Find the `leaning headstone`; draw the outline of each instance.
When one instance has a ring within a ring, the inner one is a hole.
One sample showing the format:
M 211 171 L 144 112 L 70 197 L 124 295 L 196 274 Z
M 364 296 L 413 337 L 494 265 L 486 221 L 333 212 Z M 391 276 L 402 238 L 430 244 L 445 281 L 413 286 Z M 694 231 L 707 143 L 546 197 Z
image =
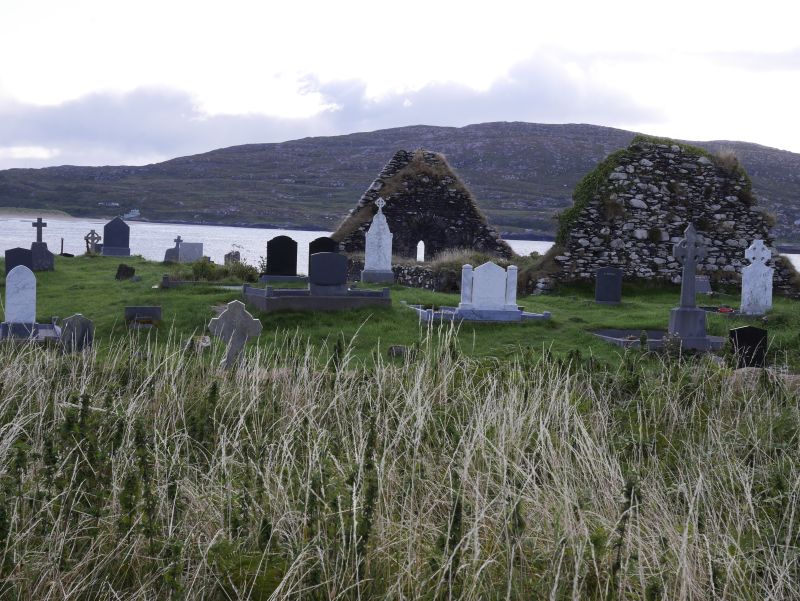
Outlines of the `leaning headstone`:
M 32 251 L 21 247 L 16 247 L 5 251 L 5 273 L 6 277 L 15 267 L 22 265 L 33 271 L 33 264 Z
M 227 307 L 218 317 L 211 319 L 208 327 L 210 332 L 227 343 L 227 352 L 221 364 L 223 368 L 228 369 L 234 366 L 240 355 L 248 338 L 259 335 L 262 330 L 262 324 L 249 313 L 241 301 L 235 300 L 228 303 Z
M 117 217 L 104 226 L 104 232 L 102 250 L 103 256 L 130 256 L 130 228 L 121 218 Z
M 129 280 L 135 276 L 135 268 L 124 264 L 119 264 L 115 277 L 116 280 Z
M 745 252 L 745 256 L 751 263 L 742 270 L 741 313 L 749 315 L 762 315 L 772 308 L 772 293 L 774 269 L 768 267 L 767 263 L 771 257 L 771 250 L 765 246 L 763 240 L 756 239 Z
M 5 316 L 4 323 L 10 335 L 16 337 L 28 337 L 34 332 L 36 323 L 36 278 L 32 270 L 23 265 L 18 265 L 11 270 L 6 278 L 5 303 Z
M 310 257 L 309 281 L 310 287 L 310 295 L 315 296 L 326 296 L 346 295 L 348 291 L 347 286 L 347 259 L 344 255 L 337 253 L 316 253 Z
M 751 326 L 742 326 L 744 327 L 734 328 L 729 331 L 729 338 L 737 360 L 737 368 L 748 367 L 760 367 L 762 368 L 766 366 L 766 354 L 768 338 L 768 334 L 767 330 Z
M 203 243 L 199 243 L 181 242 L 178 249 L 178 261 L 182 263 L 191 263 L 203 259 Z
M 267 275 L 283 276 L 297 276 L 297 242 L 290 237 L 281 235 L 272 239 L 267 243 L 266 272 Z
M 65 351 L 69 353 L 74 352 L 79 352 L 91 346 L 93 342 L 94 328 L 93 322 L 81 314 L 75 314 L 65 319 L 62 326 L 61 333 L 61 342 Z
M 232 251 L 225 254 L 224 257 L 224 265 L 229 266 L 233 264 L 241 262 L 241 256 L 239 251 Z
M 682 349 L 708 350 L 709 346 L 709 339 L 706 334 L 706 312 L 696 307 L 695 294 L 696 296 L 695 283 L 696 267 L 706 255 L 706 248 L 699 243 L 694 227 L 691 223 L 685 230 L 685 238 L 674 245 L 672 255 L 683 264 L 682 274 L 680 307 L 672 309 L 670 313 L 668 333 L 672 336 L 680 337 Z
M 375 203 L 378 209 L 365 236 L 365 266 L 361 276 L 362 282 L 387 283 L 394 283 L 394 278 L 391 262 L 392 252 L 392 240 L 393 236 L 389 229 L 386 218 L 382 211 L 385 202 L 381 197 Z
M 615 267 L 603 267 L 596 270 L 595 275 L 596 280 L 595 291 L 595 302 L 602 304 L 617 304 L 621 303 L 623 270 Z

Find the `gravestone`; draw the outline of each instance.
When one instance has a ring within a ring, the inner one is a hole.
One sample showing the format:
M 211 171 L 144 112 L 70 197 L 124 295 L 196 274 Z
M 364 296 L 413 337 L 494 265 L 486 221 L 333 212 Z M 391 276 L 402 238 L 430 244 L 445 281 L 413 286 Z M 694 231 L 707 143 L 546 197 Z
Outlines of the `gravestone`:
M 768 339 L 768 334 L 767 330 L 751 326 L 745 326 L 729 330 L 729 337 L 733 350 L 736 355 L 738 368 L 747 367 L 760 367 L 762 368 L 766 366 L 766 355 Z
M 124 319 L 129 328 L 142 329 L 151 328 L 158 325 L 162 318 L 162 310 L 161 306 L 126 306 L 124 309 Z
M 241 262 L 241 256 L 239 251 L 232 251 L 225 254 L 224 257 L 224 265 L 229 266 Z
M 742 270 L 741 314 L 750 315 L 762 315 L 772 308 L 772 290 L 774 269 L 768 267 L 767 263 L 771 257 L 771 250 L 765 246 L 763 240 L 756 239 L 745 252 L 745 256 L 751 263 Z
M 179 262 L 179 250 L 182 240 L 179 234 L 174 240 L 175 246 L 166 250 L 165 253 L 164 262 Z
M 97 253 L 97 245 L 102 239 L 100 235 L 92 228 L 90 231 L 84 238 L 86 245 L 86 253 Z
M 54 271 L 54 254 L 48 250 L 46 242 L 36 242 L 31 244 L 31 253 L 32 271 Z
M 203 259 L 203 243 L 199 243 L 181 242 L 178 248 L 178 261 L 182 263 L 191 263 Z
M 323 236 L 315 239 L 309 243 L 309 257 L 313 254 L 325 252 L 331 252 L 338 253 L 340 249 L 339 243 L 328 236 Z
M 259 335 L 262 330 L 262 324 L 249 313 L 241 301 L 235 300 L 229 303 L 224 311 L 217 317 L 210 320 L 208 327 L 210 332 L 227 343 L 227 352 L 221 364 L 223 368 L 228 369 L 234 366 L 240 355 L 248 338 Z
M 5 303 L 5 318 L 4 322 L 11 336 L 20 337 L 28 337 L 33 334 L 36 324 L 36 278 L 32 270 L 23 265 L 18 265 L 11 270 L 6 278 Z
M 615 267 L 603 267 L 596 270 L 595 275 L 596 282 L 595 291 L 595 302 L 602 304 L 618 304 L 621 302 L 623 270 Z
M 104 231 L 102 251 L 103 256 L 130 256 L 130 246 L 129 242 L 130 236 L 130 227 L 121 218 L 117 217 L 104 226 Z
M 281 235 L 270 240 L 267 244 L 267 258 L 266 274 L 278 276 L 297 276 L 297 242 L 287 236 Z
M 695 294 L 713 294 L 710 281 L 710 277 L 706 275 L 695 275 Z
M 6 277 L 15 267 L 22 265 L 33 271 L 33 264 L 32 251 L 21 247 L 16 247 L 5 251 L 5 273 Z
M 309 271 L 310 294 L 314 296 L 321 295 L 347 295 L 347 257 L 338 253 L 328 252 L 311 255 Z
M 125 264 L 119 264 L 115 277 L 116 280 L 129 280 L 135 276 L 135 268 L 132 267 Z
M 393 236 L 389 229 L 386 218 L 382 210 L 386 203 L 381 197 L 375 203 L 378 209 L 365 236 L 365 266 L 361 276 L 362 282 L 375 282 L 379 283 L 394 282 L 394 275 L 391 264 Z
M 706 248 L 699 243 L 694 227 L 691 223 L 686 229 L 684 238 L 674 245 L 672 254 L 683 265 L 682 270 L 681 295 L 680 307 L 672 309 L 670 313 L 668 333 L 672 336 L 680 337 L 682 347 L 686 349 L 707 350 L 709 346 L 709 340 L 706 334 L 706 312 L 696 307 L 695 294 L 696 296 L 695 284 L 696 266 L 706 255 Z
M 93 342 L 94 328 L 93 322 L 81 314 L 75 314 L 65 319 L 61 331 L 61 343 L 66 353 L 79 352 L 91 346 Z

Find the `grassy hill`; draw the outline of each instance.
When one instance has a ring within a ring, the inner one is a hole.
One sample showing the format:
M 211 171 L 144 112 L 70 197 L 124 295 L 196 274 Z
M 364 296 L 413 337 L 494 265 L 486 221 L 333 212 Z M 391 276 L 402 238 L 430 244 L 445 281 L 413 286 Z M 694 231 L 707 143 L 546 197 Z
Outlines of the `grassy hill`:
M 146 166 L 70 167 L 0 170 L 0 207 L 61 210 L 77 216 L 111 216 L 137 208 L 145 219 L 159 221 L 334 229 L 397 149 L 425 148 L 444 153 L 472 190 L 492 224 L 507 235 L 552 235 L 555 230 L 554 214 L 571 204 L 571 193 L 577 181 L 608 153 L 628 145 L 635 132 L 599 126 L 578 124 L 556 125 L 502 122 L 471 125 L 463 128 L 415 126 L 338 136 L 308 138 L 281 143 L 235 146 Z M 800 218 L 800 155 L 744 142 L 716 141 L 691 143 L 713 150 L 728 148 L 734 150 L 752 178 L 759 201 L 777 216 L 776 237 L 781 241 L 800 241 L 800 229 L 792 224 Z

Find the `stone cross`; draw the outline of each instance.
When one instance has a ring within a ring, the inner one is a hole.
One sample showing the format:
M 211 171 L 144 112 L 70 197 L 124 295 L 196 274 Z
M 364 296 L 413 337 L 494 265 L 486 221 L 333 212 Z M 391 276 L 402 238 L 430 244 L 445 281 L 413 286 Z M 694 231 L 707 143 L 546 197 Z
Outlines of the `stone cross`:
M 245 305 L 241 301 L 235 300 L 228 303 L 227 307 L 218 317 L 211 319 L 208 327 L 211 333 L 225 341 L 228 345 L 226 355 L 221 364 L 222 368 L 229 369 L 235 364 L 248 338 L 259 335 L 263 329 L 260 321 L 256 319 L 245 309 Z
M 174 241 L 176 243 L 176 247 L 179 246 L 182 241 L 182 239 L 180 235 L 178 235 Z
M 772 254 L 769 248 L 765 246 L 764 242 L 760 239 L 756 239 L 745 251 L 745 257 L 753 264 L 757 262 L 764 264 L 768 262 L 772 255 Z
M 86 244 L 87 252 L 96 252 L 96 244 L 101 241 L 102 237 L 93 229 L 84 237 Z
M 42 243 L 42 228 L 47 227 L 47 223 L 43 222 L 42 217 L 38 217 L 36 222 L 32 222 L 32 227 L 37 228 L 37 242 Z
M 693 308 L 696 306 L 695 299 L 695 283 L 696 267 L 699 262 L 706 257 L 706 248 L 698 243 L 695 229 L 693 225 L 689 224 L 685 231 L 685 237 L 673 246 L 673 255 L 683 266 L 682 273 L 681 300 L 680 304 L 681 308 Z
M 385 200 L 381 197 L 379 197 L 374 203 L 378 208 L 380 212 L 382 209 L 386 204 Z

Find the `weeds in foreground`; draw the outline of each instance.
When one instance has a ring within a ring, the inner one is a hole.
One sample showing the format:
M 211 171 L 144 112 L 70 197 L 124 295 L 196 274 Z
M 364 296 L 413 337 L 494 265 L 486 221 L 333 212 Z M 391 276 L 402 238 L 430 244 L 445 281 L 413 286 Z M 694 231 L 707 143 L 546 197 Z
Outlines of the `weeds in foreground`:
M 451 330 L 431 331 L 413 358 L 366 367 L 354 358 L 348 345 L 316 350 L 295 335 L 266 348 L 254 347 L 238 370 L 220 373 L 212 360 L 185 351 L 179 341 L 150 346 L 133 337 L 120 343 L 101 361 L 90 352 L 70 357 L 42 348 L 0 345 L 0 598 L 23 599 L 377 599 L 787 599 L 800 597 L 798 486 L 800 482 L 798 399 L 768 379 L 736 387 L 724 367 L 669 358 L 658 370 L 633 352 L 613 371 L 591 360 L 531 352 L 511 363 L 465 358 Z

